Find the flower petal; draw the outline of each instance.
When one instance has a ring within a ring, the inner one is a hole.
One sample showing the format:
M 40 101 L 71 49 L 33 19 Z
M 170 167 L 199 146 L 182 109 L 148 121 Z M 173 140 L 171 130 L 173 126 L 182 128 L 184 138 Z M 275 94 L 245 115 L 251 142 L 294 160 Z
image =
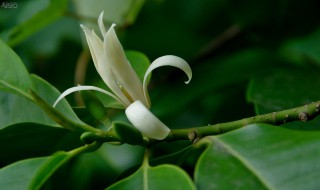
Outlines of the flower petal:
M 128 119 L 140 132 L 146 136 L 154 139 L 161 140 L 165 138 L 169 134 L 170 130 L 165 124 L 164 124 L 154 115 L 138 100 L 133 103 L 127 108 L 126 108 L 125 112 Z
M 99 74 L 108 87 L 123 101 L 127 107 L 130 103 L 131 103 L 126 96 L 124 96 L 119 86 L 118 85 L 113 73 L 109 65 L 108 66 L 107 58 L 104 51 L 103 44 L 103 43 L 100 38 L 96 35 L 94 31 L 90 31 L 88 28 L 83 25 L 81 25 L 82 29 L 84 30 L 85 34 L 88 44 L 93 60 L 96 69 Z M 100 19 L 103 14 L 101 14 L 99 18 Z
M 122 46 L 116 34 L 114 29 L 115 25 L 113 24 L 107 32 L 105 36 L 104 43 L 104 48 L 108 66 L 111 68 L 113 73 L 116 78 L 115 80 L 121 85 L 128 94 L 133 101 L 139 100 L 147 106 L 144 95 L 143 90 L 142 83 L 134 70 L 128 61 L 126 57 Z
M 73 87 L 68 89 L 62 93 L 54 103 L 53 106 L 54 107 L 65 97 L 70 94 L 74 92 L 85 90 L 93 90 L 98 91 L 102 93 L 106 94 L 110 96 L 116 100 L 118 101 L 125 106 L 124 102 L 123 102 L 117 97 L 113 94 L 103 89 L 93 86 L 76 86 L 78 87 Z
M 101 33 L 103 37 L 106 33 L 105 26 L 104 27 L 103 17 L 104 11 L 102 11 L 99 16 L 98 18 L 98 22 L 99 28 L 101 32 Z
M 104 61 L 102 60 L 101 60 L 103 56 L 103 43 L 99 37 L 92 31 L 85 26 L 81 24 L 82 25 L 80 25 L 83 30 L 85 34 L 86 38 L 89 48 L 90 51 L 93 59 L 94 64 L 98 72 L 99 72 L 98 65 L 98 63 Z
M 184 82 L 187 84 L 189 83 L 192 77 L 192 72 L 191 68 L 187 62 L 181 58 L 176 56 L 171 55 L 167 55 L 158 58 L 151 63 L 149 67 L 144 76 L 143 85 L 143 89 L 144 95 L 148 104 L 148 107 L 150 107 L 150 103 L 149 96 L 147 90 L 147 81 L 146 83 L 147 78 L 151 72 L 155 69 L 159 67 L 166 66 L 171 66 L 176 67 L 180 69 L 185 72 L 188 77 L 188 81 Z

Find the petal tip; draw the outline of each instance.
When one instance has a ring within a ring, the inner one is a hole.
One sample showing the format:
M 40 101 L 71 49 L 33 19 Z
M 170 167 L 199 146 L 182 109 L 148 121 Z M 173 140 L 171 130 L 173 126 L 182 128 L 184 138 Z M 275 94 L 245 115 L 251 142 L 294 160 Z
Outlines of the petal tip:
M 90 31 L 85 25 L 81 24 L 80 25 L 80 26 L 84 32 L 86 32 Z
M 103 20 L 104 11 L 102 11 L 99 16 L 98 18 L 98 22 L 101 22 L 99 21 Z

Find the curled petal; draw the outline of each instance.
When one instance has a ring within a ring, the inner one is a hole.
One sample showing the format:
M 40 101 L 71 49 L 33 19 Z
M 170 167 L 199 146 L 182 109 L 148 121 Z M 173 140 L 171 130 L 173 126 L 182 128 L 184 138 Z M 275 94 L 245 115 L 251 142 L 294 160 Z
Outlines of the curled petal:
M 128 119 L 140 132 L 146 136 L 154 139 L 161 140 L 165 138 L 169 134 L 170 130 L 167 126 L 163 123 L 154 115 L 138 100 L 133 103 L 128 107 L 126 108 L 125 112 Z
M 65 97 L 70 94 L 74 92 L 85 90 L 93 90 L 98 91 L 107 95 L 108 95 L 121 103 L 125 106 L 125 104 L 117 97 L 113 94 L 103 89 L 93 86 L 76 86 L 78 87 L 73 87 L 68 89 L 62 93 L 54 103 L 53 106 L 54 107 Z
M 171 66 L 176 67 L 180 69 L 185 72 L 188 77 L 188 80 L 184 83 L 188 84 L 190 81 L 192 77 L 192 72 L 191 68 L 187 62 L 181 58 L 176 56 L 171 55 L 167 55 L 158 58 L 151 63 L 144 76 L 143 85 L 143 89 L 144 95 L 148 104 L 148 107 L 150 107 L 149 94 L 148 96 L 147 87 L 147 81 L 146 83 L 147 78 L 151 72 L 155 69 L 159 67 L 166 66 Z

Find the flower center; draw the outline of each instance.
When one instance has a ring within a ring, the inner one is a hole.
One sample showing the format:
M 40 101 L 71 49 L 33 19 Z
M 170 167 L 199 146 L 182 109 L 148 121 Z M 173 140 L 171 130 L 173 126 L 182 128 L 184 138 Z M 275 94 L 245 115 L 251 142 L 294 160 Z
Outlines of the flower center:
M 126 89 L 124 88 L 123 87 L 119 82 L 118 85 L 120 88 L 122 92 L 128 99 L 132 104 L 134 101 L 134 100 L 130 95 Z

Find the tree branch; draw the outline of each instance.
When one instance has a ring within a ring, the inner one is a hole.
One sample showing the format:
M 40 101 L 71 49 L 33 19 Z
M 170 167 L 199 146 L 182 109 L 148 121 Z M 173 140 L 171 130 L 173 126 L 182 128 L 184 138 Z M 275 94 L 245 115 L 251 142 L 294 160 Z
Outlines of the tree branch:
M 286 110 L 271 113 L 252 117 L 225 123 L 222 123 L 213 125 L 184 129 L 179 129 L 171 130 L 170 134 L 163 140 L 166 141 L 185 140 L 196 141 L 205 136 L 221 134 L 230 131 L 249 125 L 249 124 L 260 123 L 279 125 L 289 122 L 296 121 L 301 121 L 306 122 L 316 117 L 320 114 L 320 100 L 306 105 Z

